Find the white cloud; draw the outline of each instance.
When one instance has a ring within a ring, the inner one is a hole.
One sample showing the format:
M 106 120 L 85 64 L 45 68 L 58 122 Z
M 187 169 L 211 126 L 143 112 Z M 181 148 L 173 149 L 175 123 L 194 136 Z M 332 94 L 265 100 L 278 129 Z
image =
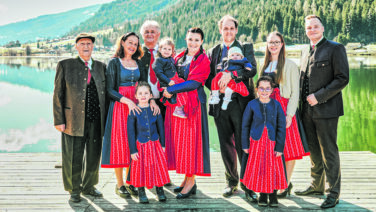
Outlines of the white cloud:
M 7 12 L 9 8 L 7 6 L 0 4 L 0 12 Z

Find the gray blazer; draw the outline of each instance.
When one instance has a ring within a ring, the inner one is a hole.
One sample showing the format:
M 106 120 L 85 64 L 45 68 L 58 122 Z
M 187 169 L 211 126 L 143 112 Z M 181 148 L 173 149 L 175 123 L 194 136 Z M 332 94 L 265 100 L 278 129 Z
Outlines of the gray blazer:
M 77 57 L 60 61 L 57 65 L 54 87 L 53 102 L 53 107 L 54 125 L 58 125 L 65 124 L 66 126 L 64 133 L 73 136 L 84 136 L 85 108 L 88 69 L 80 58 Z M 106 109 L 106 86 L 105 75 L 106 65 L 101 62 L 93 60 L 91 74 L 96 86 L 100 105 L 101 119 L 101 135 L 103 136 L 105 127 Z

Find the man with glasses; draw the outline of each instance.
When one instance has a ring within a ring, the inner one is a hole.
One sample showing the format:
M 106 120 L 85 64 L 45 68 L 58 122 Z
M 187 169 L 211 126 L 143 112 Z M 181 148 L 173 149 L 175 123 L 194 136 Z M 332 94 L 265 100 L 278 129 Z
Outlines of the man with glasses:
M 98 174 L 100 160 L 106 113 L 105 96 L 106 98 L 105 77 L 106 64 L 92 59 L 91 55 L 94 47 L 95 37 L 89 34 L 81 33 L 76 38 L 76 42 L 75 46 L 78 52 L 78 57 L 60 61 L 57 65 L 53 98 L 53 105 L 54 125 L 56 129 L 62 133 L 62 170 L 64 189 L 70 193 L 70 202 L 81 202 L 80 192 L 81 193 L 95 197 L 103 197 L 102 193 L 97 190 L 94 186 L 98 183 Z
M 301 93 L 300 110 L 305 131 L 307 135 L 311 161 L 311 173 L 312 181 L 310 186 L 304 190 L 294 192 L 298 195 L 302 195 L 323 194 L 325 189 L 325 182 L 328 181 L 329 185 L 327 199 L 322 203 L 321 208 L 330 208 L 335 207 L 339 200 L 341 181 L 340 161 L 337 140 L 337 129 L 339 116 L 344 115 L 342 96 L 341 90 L 349 83 L 349 66 L 345 49 L 343 45 L 326 39 L 323 35 L 324 31 L 324 27 L 320 18 L 314 15 L 310 15 L 305 18 L 305 26 L 306 34 L 310 41 L 310 51 L 302 57 L 300 88 Z
M 242 44 L 236 40 L 236 35 L 238 31 L 238 21 L 233 17 L 229 15 L 225 15 L 218 23 L 220 33 L 223 39 L 223 43 L 215 46 L 208 51 L 208 56 L 211 62 L 210 65 L 210 74 L 205 84 L 207 88 L 211 89 L 212 80 L 219 71 L 217 65 L 221 63 L 223 59 L 227 57 L 228 51 L 231 47 L 239 47 L 244 55 L 252 65 L 252 69 L 249 71 L 245 71 L 242 73 L 236 71 L 228 72 L 224 72 L 219 82 L 220 90 L 220 100 L 219 104 L 211 105 L 209 112 L 214 117 L 217 128 L 222 158 L 225 166 L 226 184 L 223 194 L 224 197 L 229 197 L 237 190 L 239 181 L 239 176 L 237 168 L 237 158 L 241 161 L 243 156 L 243 152 L 241 144 L 241 137 L 242 119 L 243 113 L 248 102 L 254 98 L 254 87 L 252 78 L 256 75 L 256 62 L 252 44 Z M 244 97 L 237 93 L 233 93 L 230 101 L 227 110 L 221 110 L 221 106 L 223 102 L 225 88 L 231 79 L 240 80 L 245 84 L 249 91 L 249 95 Z M 246 191 L 246 197 L 252 201 L 257 201 L 257 195 L 252 191 L 248 190 L 245 186 L 241 184 L 242 189 Z

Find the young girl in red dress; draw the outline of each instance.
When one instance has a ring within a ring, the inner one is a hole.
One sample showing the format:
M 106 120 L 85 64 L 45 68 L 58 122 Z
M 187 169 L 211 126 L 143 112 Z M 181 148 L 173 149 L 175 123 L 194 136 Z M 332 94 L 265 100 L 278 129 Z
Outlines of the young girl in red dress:
M 286 132 L 286 121 L 283 109 L 278 101 L 270 98 L 273 88 L 272 78 L 263 75 L 257 82 L 257 86 L 256 90 L 259 98 L 249 102 L 243 114 L 242 129 L 242 147 L 245 153 L 249 154 L 244 174 L 241 178 L 241 182 L 249 189 L 260 193 L 259 202 L 259 206 L 268 206 L 268 197 L 270 207 L 278 207 L 277 190 L 287 188 L 287 183 L 282 155 L 284 148 Z
M 143 82 L 139 82 L 136 88 L 136 92 L 135 96 L 138 101 L 138 105 L 141 110 L 140 114 L 132 113 L 128 116 L 128 123 L 127 127 L 129 144 L 132 161 L 130 167 L 130 173 L 126 182 L 138 188 L 139 202 L 142 203 L 149 203 L 144 186 L 150 189 L 156 186 L 157 197 L 159 201 L 166 201 L 166 197 L 164 193 L 163 186 L 170 182 L 164 150 L 165 143 L 164 140 L 164 126 L 162 114 L 154 115 L 149 105 L 149 101 L 152 97 L 150 84 Z

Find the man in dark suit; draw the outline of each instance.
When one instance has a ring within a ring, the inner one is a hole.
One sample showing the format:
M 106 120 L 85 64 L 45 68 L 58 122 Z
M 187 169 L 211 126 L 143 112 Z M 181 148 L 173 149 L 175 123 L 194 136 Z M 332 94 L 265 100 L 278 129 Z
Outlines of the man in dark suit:
M 67 59 L 60 61 L 57 65 L 53 98 L 53 111 L 55 128 L 62 133 L 62 171 L 64 187 L 70 194 L 70 201 L 75 202 L 81 202 L 80 193 L 97 197 L 104 196 L 94 187 L 98 182 L 98 175 L 106 113 L 105 96 L 105 71 L 106 67 L 104 63 L 92 59 L 91 56 L 94 46 L 95 38 L 89 34 L 81 33 L 76 38 L 76 42 L 75 46 L 78 52 L 79 56 L 76 58 Z
M 238 21 L 230 15 L 226 15 L 218 22 L 219 30 L 223 39 L 223 43 L 216 45 L 208 51 L 208 56 L 211 62 L 210 64 L 211 72 L 205 84 L 207 88 L 211 89 L 211 82 L 218 72 L 217 65 L 222 62 L 223 58 L 227 57 L 227 53 L 230 47 L 238 46 L 242 50 L 243 54 L 253 66 L 252 71 L 247 71 L 242 74 L 235 72 L 223 73 L 223 75 L 219 82 L 221 95 L 220 96 L 221 102 L 215 106 L 211 105 L 210 114 L 214 116 L 219 138 L 221 152 L 226 171 L 225 173 L 226 177 L 227 185 L 224 191 L 223 196 L 227 197 L 232 195 L 235 190 L 236 192 L 239 181 L 239 176 L 237 168 L 237 157 L 242 161 L 243 152 L 241 144 L 241 133 L 243 112 L 248 102 L 255 98 L 254 93 L 254 87 L 252 78 L 256 75 L 256 63 L 252 44 L 242 44 L 236 40 L 236 35 L 238 31 Z M 242 81 L 247 87 L 249 91 L 249 96 L 243 97 L 237 93 L 233 93 L 227 110 L 221 110 L 220 108 L 223 101 L 223 94 L 226 87 L 231 79 Z M 246 191 L 246 195 L 251 201 L 255 201 L 257 199 L 257 195 L 252 191 L 248 190 L 242 184 L 242 189 Z
M 148 78 L 148 82 L 152 89 L 153 97 L 156 103 L 159 107 L 161 111 L 163 119 L 165 116 L 166 107 L 159 101 L 160 97 L 162 97 L 162 93 L 158 91 L 158 80 L 154 71 L 152 68 L 152 65 L 155 60 L 158 50 L 158 42 L 160 35 L 160 26 L 156 21 L 146 20 L 141 27 L 140 32 L 142 36 L 144 43 L 143 48 L 144 54 L 141 60 L 142 64 L 148 72 L 147 74 Z
M 327 198 L 323 203 L 320 208 L 328 208 L 335 207 L 339 200 L 341 180 L 340 163 L 339 153 L 337 143 L 337 129 L 339 117 L 344 114 L 341 90 L 349 83 L 349 68 L 346 51 L 343 45 L 326 39 L 323 35 L 324 27 L 320 18 L 314 15 L 310 15 L 305 18 L 305 24 L 306 34 L 309 39 L 311 44 L 309 53 L 302 57 L 301 74 L 300 84 L 301 94 L 300 109 L 302 116 L 303 125 L 306 132 L 310 151 L 311 165 L 311 174 L 312 180 L 311 184 L 307 189 L 294 192 L 298 195 L 323 194 L 325 189 L 325 174 L 329 185 Z

